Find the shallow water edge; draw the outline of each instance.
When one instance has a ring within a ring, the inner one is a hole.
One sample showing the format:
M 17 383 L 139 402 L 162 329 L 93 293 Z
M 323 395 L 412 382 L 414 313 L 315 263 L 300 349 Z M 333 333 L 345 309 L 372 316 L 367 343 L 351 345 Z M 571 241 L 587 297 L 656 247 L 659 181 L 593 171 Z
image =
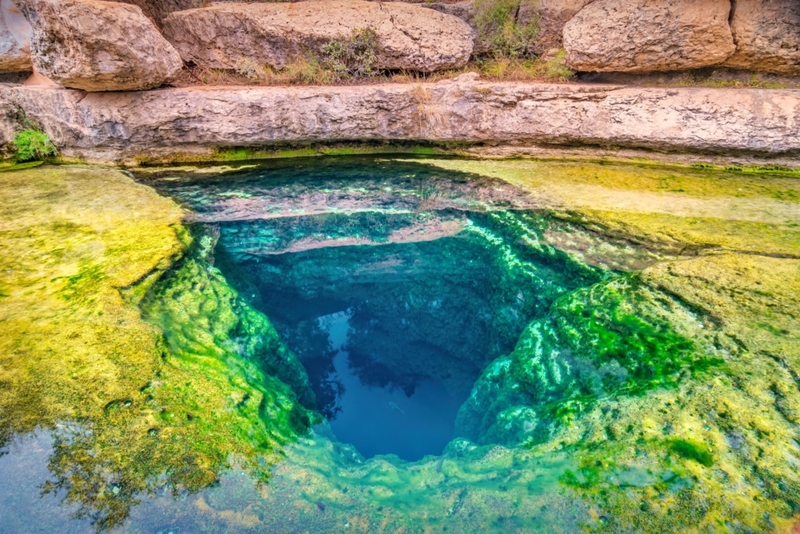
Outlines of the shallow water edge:
M 674 531 L 699 526 L 772 532 L 792 524 L 800 487 L 792 465 L 797 461 L 800 280 L 800 185 L 786 175 L 555 161 L 367 158 L 333 158 L 216 169 L 161 169 L 138 184 L 116 171 L 78 166 L 48 167 L 0 173 L 3 194 L 0 299 L 3 336 L 0 365 L 1 436 L 6 446 L 0 468 L 27 489 L 0 495 L 10 522 L 46 514 L 56 529 L 122 528 L 131 531 L 295 530 L 368 532 L 401 528 L 461 531 Z M 386 401 L 384 417 L 414 417 L 408 391 L 431 379 L 448 395 L 465 395 L 453 423 L 457 437 L 440 451 L 406 462 L 396 456 L 370 455 L 344 440 L 321 399 L 332 390 L 331 411 L 345 400 L 324 382 L 345 362 L 357 380 L 400 394 Z M 335 343 L 326 317 L 346 317 L 348 334 Z M 308 360 L 333 350 L 313 367 Z M 478 332 L 469 346 L 453 347 Z

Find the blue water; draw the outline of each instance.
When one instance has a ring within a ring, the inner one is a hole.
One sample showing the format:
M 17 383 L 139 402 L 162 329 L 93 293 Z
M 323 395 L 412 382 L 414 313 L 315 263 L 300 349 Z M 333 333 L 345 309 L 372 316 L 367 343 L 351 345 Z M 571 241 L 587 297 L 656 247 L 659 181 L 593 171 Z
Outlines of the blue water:
M 344 349 L 348 339 L 350 313 L 344 311 L 319 318 L 320 327 L 328 333 L 331 346 L 336 352 L 333 361 L 335 372 L 330 378 L 339 382 L 343 387 L 343 393 L 337 399 L 338 412 L 330 422 L 331 429 L 340 441 L 352 444 L 367 458 L 382 454 L 395 454 L 402 459 L 412 461 L 420 459 L 427 455 L 439 455 L 453 436 L 453 430 L 456 414 L 463 399 L 453 397 L 441 383 L 431 380 L 422 380 L 415 386 L 413 394 L 409 395 L 401 388 L 393 385 L 382 387 L 366 385 L 350 366 L 348 352 Z

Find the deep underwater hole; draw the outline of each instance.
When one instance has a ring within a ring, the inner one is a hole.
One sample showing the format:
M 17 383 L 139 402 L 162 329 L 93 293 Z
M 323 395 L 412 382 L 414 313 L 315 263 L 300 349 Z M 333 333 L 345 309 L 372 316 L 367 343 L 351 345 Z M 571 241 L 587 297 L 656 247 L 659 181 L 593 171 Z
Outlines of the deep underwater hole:
M 523 330 L 534 319 L 543 315 L 558 296 L 598 280 L 600 274 L 546 243 L 543 236 L 550 219 L 545 212 L 521 208 L 518 192 L 506 183 L 436 170 L 414 163 L 348 160 L 336 162 L 297 162 L 292 166 L 264 167 L 210 179 L 184 178 L 159 181 L 156 186 L 189 206 L 200 224 L 216 267 L 247 302 L 265 315 L 304 367 L 316 399 L 313 407 L 325 416 L 338 440 L 353 444 L 364 457 L 392 453 L 408 461 L 439 453 L 456 434 L 456 415 L 488 363 L 512 351 Z

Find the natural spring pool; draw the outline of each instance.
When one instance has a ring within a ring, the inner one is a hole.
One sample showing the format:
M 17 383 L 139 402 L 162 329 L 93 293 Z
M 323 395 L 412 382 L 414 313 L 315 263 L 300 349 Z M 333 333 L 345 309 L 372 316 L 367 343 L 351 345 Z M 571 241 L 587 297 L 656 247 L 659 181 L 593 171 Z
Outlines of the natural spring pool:
M 670 532 L 701 531 L 768 532 L 791 528 L 800 508 L 800 181 L 792 171 L 724 170 L 601 162 L 364 157 L 336 157 L 239 164 L 138 170 L 134 179 L 118 171 L 86 166 L 50 166 L 0 172 L 0 331 L 0 531 L 245 532 Z

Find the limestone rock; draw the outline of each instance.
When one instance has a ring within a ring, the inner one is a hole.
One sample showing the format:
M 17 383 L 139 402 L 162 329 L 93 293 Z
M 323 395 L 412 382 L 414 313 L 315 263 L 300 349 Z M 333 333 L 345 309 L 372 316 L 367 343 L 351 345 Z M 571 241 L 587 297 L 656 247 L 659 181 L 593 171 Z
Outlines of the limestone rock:
M 154 22 L 157 26 L 161 27 L 164 19 L 167 15 L 175 11 L 190 9 L 197 7 L 200 2 L 197 0 L 110 0 L 135 5 L 141 8 L 144 14 Z
M 800 75 L 800 3 L 796 0 L 736 0 L 731 24 L 736 47 L 736 52 L 723 65 L 728 67 L 781 74 Z
M 800 94 L 795 90 L 623 87 L 607 85 L 572 85 L 477 82 L 467 76 L 455 81 L 432 84 L 377 84 L 335 87 L 190 88 L 120 93 L 86 93 L 58 88 L 0 85 L 0 144 L 10 142 L 14 134 L 13 112 L 21 106 L 30 118 L 48 132 L 63 154 L 95 161 L 132 161 L 155 158 L 174 159 L 214 156 L 220 147 L 258 147 L 305 143 L 340 142 L 430 141 L 504 145 L 576 145 L 732 154 L 759 154 L 797 156 L 800 152 L 796 118 L 800 115 Z
M 567 62 L 570 67 L 579 71 L 647 72 L 692 69 L 718 64 L 726 60 L 734 52 L 735 47 L 728 21 L 731 5 L 730 0 L 596 0 L 582 9 L 564 28 L 564 44 L 567 54 Z
M 473 32 L 467 23 L 455 17 L 410 4 L 335 0 L 323 2 L 224 4 L 172 13 L 164 20 L 164 34 L 176 47 L 185 61 L 212 68 L 234 69 L 243 58 L 282 69 L 293 58 L 315 50 L 333 39 L 350 36 L 355 29 L 372 28 L 379 38 L 376 67 L 388 69 L 406 69 L 426 72 L 462 66 L 469 60 L 473 46 Z
M 95 0 L 22 0 L 21 8 L 34 28 L 31 46 L 34 65 L 40 73 L 66 87 L 91 91 L 108 91 L 139 90 L 157 87 L 168 81 L 183 68 L 180 56 L 136 6 Z
M 563 31 L 565 24 L 569 21 L 587 5 L 594 0 L 531 0 L 526 2 L 522 2 L 518 17 L 519 22 L 524 24 L 534 21 L 538 22 L 539 32 L 532 46 L 532 53 L 540 55 L 554 48 L 560 49 L 563 45 Z
M 10 0 L 1 0 L 0 5 L 0 72 L 24 72 L 32 70 L 30 47 L 32 29 L 17 6 Z
M 474 27 L 473 23 L 474 11 L 474 4 L 472 0 L 466 0 L 453 3 L 445 2 L 435 2 L 423 4 L 424 6 L 446 14 L 458 17 Z

